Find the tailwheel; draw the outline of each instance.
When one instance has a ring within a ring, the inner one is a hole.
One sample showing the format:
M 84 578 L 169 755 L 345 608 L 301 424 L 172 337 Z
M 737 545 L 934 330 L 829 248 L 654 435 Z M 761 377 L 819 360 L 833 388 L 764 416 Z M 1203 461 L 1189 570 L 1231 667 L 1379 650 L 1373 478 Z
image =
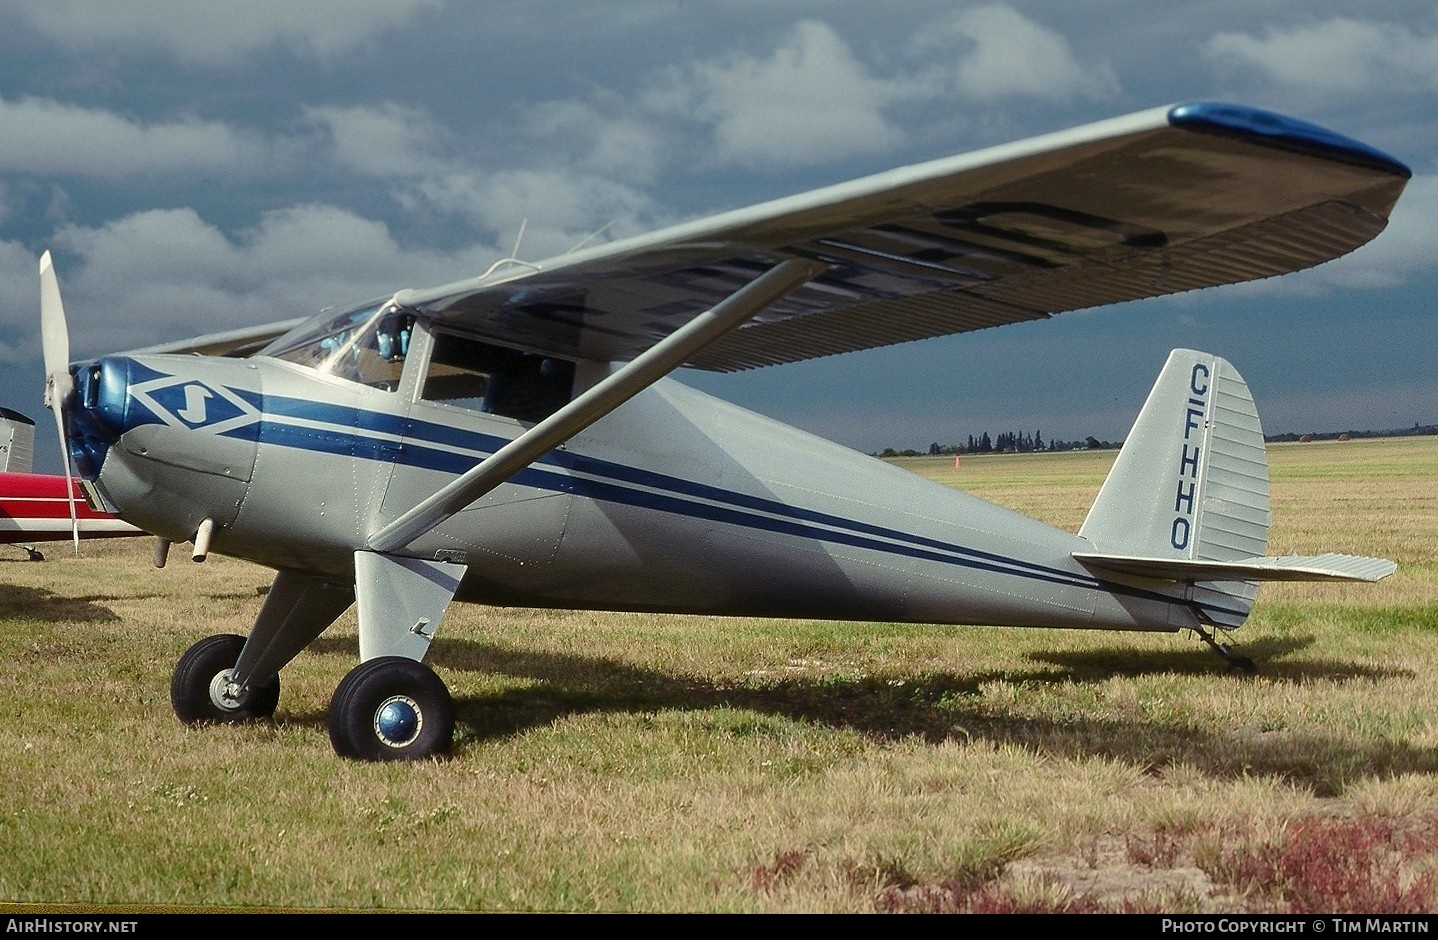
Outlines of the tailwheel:
M 1229 673 L 1240 675 L 1254 675 L 1257 671 L 1256 663 L 1249 657 L 1236 654 L 1229 644 L 1218 642 L 1214 634 L 1201 628 L 1195 628 L 1195 633 L 1226 661 Z
M 403 657 L 389 656 L 367 660 L 350 671 L 338 686 L 329 706 L 328 725 L 332 746 L 338 755 L 367 761 L 416 760 L 442 755 L 451 747 L 455 721 L 453 701 L 442 679 L 422 663 Z
M 1242 675 L 1254 675 L 1257 671 L 1256 663 L 1250 657 L 1239 655 L 1230 655 L 1226 657 L 1228 661 L 1228 671 L 1233 674 Z
M 280 693 L 279 675 L 256 687 L 237 687 L 232 680 L 234 669 L 245 643 L 244 637 L 232 634 L 220 634 L 198 641 L 181 656 L 172 674 L 171 687 L 171 702 L 176 715 L 183 723 L 234 723 L 271 717 L 276 709 Z

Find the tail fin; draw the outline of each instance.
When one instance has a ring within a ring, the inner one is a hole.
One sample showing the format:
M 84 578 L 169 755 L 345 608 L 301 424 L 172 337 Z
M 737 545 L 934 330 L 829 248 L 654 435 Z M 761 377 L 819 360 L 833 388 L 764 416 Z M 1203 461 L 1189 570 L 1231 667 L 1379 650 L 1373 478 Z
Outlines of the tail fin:
M 6 408 L 0 408 L 0 471 L 26 473 L 32 471 L 35 427 L 34 421 L 24 415 Z
M 1251 611 L 1260 580 L 1344 580 L 1377 581 L 1397 569 L 1392 561 L 1331 553 L 1315 556 L 1265 556 L 1270 518 L 1268 475 L 1263 436 L 1254 402 L 1245 381 L 1228 361 L 1210 354 L 1182 349 L 1172 351 L 1079 533 L 1095 550 L 1073 554 L 1076 559 L 1091 567 L 1129 575 L 1191 584 L 1191 598 L 1206 621 L 1229 630 L 1241 625 Z

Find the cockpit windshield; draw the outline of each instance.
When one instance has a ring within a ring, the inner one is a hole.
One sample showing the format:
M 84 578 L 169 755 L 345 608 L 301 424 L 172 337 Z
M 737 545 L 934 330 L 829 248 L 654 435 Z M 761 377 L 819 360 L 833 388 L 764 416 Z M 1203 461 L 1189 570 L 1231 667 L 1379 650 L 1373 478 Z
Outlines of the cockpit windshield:
M 256 354 L 280 359 L 363 384 L 393 390 L 398 384 L 415 319 L 385 300 L 368 303 L 357 308 L 329 317 L 318 317 L 304 323 L 270 343 Z

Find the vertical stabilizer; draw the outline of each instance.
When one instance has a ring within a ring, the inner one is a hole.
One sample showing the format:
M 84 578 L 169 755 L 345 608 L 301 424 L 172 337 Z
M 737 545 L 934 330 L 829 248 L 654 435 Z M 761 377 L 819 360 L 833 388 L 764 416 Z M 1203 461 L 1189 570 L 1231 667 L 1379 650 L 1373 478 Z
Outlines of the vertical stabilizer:
M 1264 555 L 1270 519 L 1268 474 L 1262 432 L 1254 402 L 1245 382 L 1231 364 L 1219 357 L 1180 348 L 1171 353 L 1080 532 L 1098 549 L 1154 557 L 1227 561 Z
M 34 422 L 26 416 L 6 408 L 0 408 L 0 472 L 10 472 L 29 473 L 33 467 L 34 431 Z
M 1270 519 L 1269 486 L 1264 440 L 1255 404 L 1244 379 L 1228 361 L 1210 354 L 1180 348 L 1171 352 L 1079 534 L 1091 542 L 1096 553 L 1180 562 L 1238 562 L 1264 556 Z M 1257 592 L 1257 581 L 1195 582 L 1193 599 L 1220 626 L 1238 626 L 1247 616 Z

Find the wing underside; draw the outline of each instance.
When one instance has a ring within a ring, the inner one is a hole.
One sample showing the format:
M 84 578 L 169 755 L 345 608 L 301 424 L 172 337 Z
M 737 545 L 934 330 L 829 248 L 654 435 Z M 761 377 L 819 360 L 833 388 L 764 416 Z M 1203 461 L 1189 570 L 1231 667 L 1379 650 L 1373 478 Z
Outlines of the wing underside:
M 527 266 L 521 270 L 395 296 L 397 303 L 497 341 L 566 357 L 627 361 L 779 263 L 792 259 L 821 262 L 823 273 L 724 337 L 697 351 L 685 365 L 717 371 L 733 371 L 1048 317 L 1059 312 L 1267 277 L 1305 268 L 1349 252 L 1381 233 L 1410 172 L 1391 157 L 1312 125 L 1238 106 L 1199 103 L 1161 108 L 1015 144 L 905 168 Z

